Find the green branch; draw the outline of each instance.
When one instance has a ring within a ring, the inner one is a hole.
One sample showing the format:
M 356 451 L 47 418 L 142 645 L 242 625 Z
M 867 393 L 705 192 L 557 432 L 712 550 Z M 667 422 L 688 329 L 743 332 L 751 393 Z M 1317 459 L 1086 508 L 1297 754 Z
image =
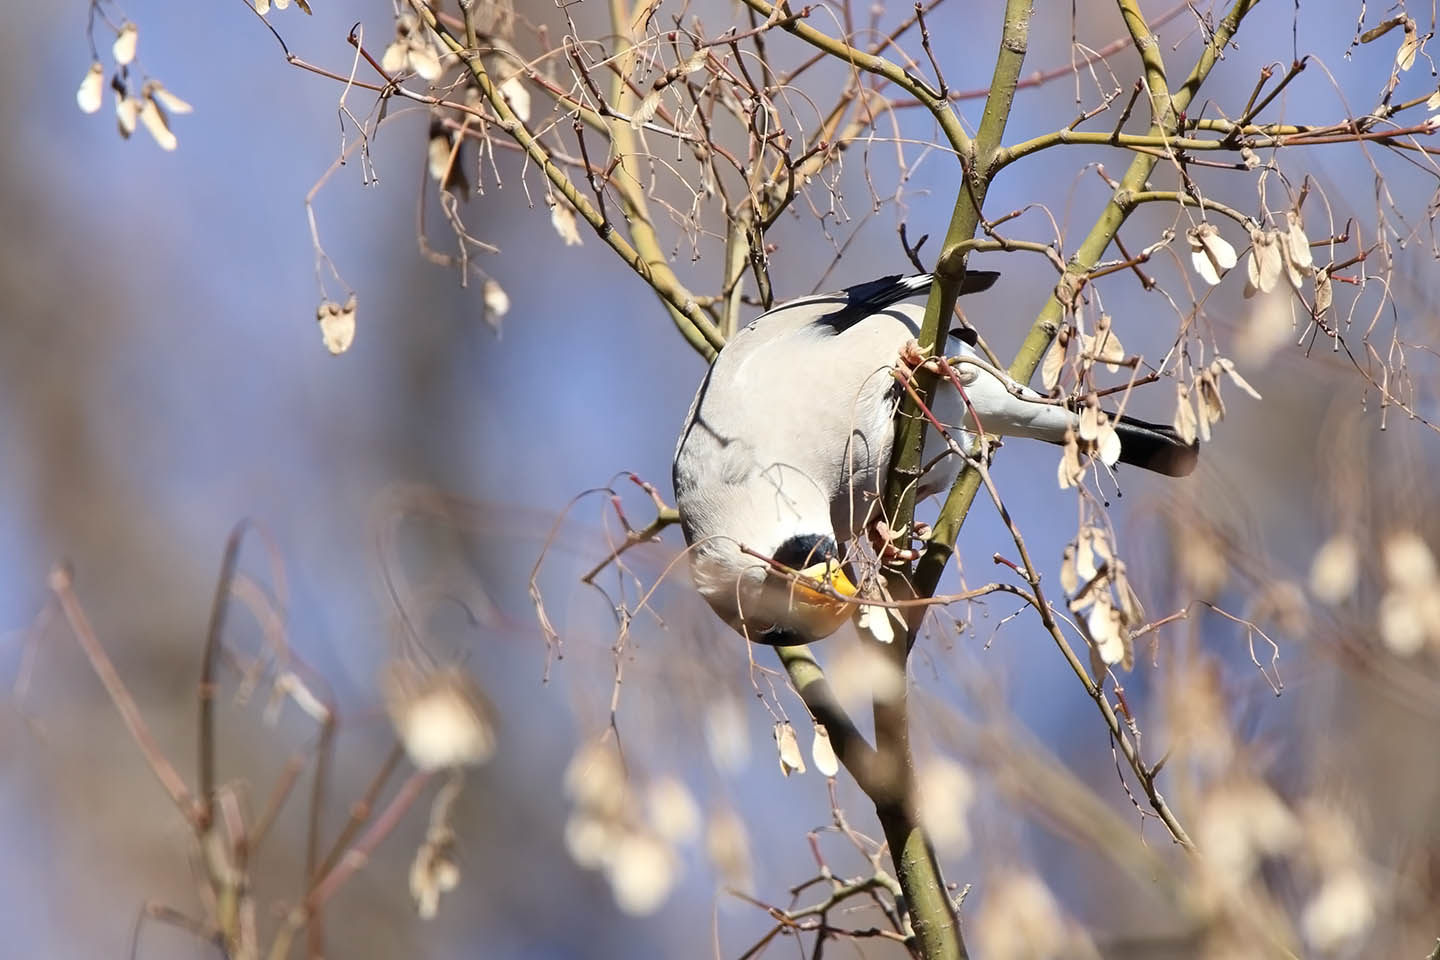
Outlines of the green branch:
M 805 648 L 783 647 L 776 651 L 792 682 L 817 720 L 826 724 L 839 757 L 875 806 L 913 922 L 915 947 L 926 960 L 962 960 L 968 956 L 954 907 L 918 815 L 909 737 L 907 683 L 898 696 L 874 701 L 875 745 L 872 749 L 830 692 L 818 663 Z M 962 180 L 936 270 L 920 338 L 922 349 L 931 353 L 940 341 L 939 332 L 951 314 L 963 280 L 965 255 L 976 247 L 1045 250 L 1044 245 L 1019 241 L 975 240 L 990 171 L 1009 117 L 1028 42 L 1032 0 L 1009 0 L 989 98 L 974 142 L 964 132 L 950 103 L 889 60 L 857 49 L 794 19 L 782 27 L 826 53 L 898 85 L 927 106 L 962 161 Z M 908 524 L 914 505 L 914 485 L 905 479 L 919 476 L 924 427 L 912 400 L 897 415 L 897 434 L 885 504 L 893 525 Z M 907 638 L 883 649 L 900 675 L 906 677 L 908 655 L 922 616 L 912 616 Z M 764 0 L 743 1 L 770 22 L 778 9 Z M 909 591 L 903 576 L 890 581 L 891 595 L 902 600 Z M 921 390 L 933 394 L 934 376 L 921 371 Z
M 1064 128 L 1003 148 L 994 161 L 998 169 L 1033 153 L 1059 145 L 1077 145 L 1106 146 L 1153 154 L 1186 151 L 1239 151 L 1246 143 L 1236 140 L 1169 136 L 1154 132 L 1142 135 L 1093 131 L 1080 131 Z
M 1169 93 L 1165 67 L 1157 39 L 1144 17 L 1136 0 L 1117 0 L 1121 14 L 1135 47 L 1141 58 L 1152 109 L 1152 124 L 1163 131 L 1172 132 L 1175 128 L 1175 111 Z
M 1222 203 L 1207 198 L 1194 196 L 1180 191 L 1156 191 L 1152 190 L 1127 193 L 1117 193 L 1114 198 L 1116 203 L 1128 210 L 1147 203 L 1171 203 L 1183 206 L 1197 207 L 1203 210 L 1219 213 L 1248 229 L 1256 225 L 1252 217 Z
M 619 161 L 613 181 L 619 194 L 634 245 L 652 275 L 660 277 L 668 286 L 680 286 L 654 228 L 644 188 L 639 178 L 634 129 L 629 121 L 611 116 L 606 123 Z M 612 113 L 630 114 L 634 110 L 635 93 L 628 83 L 637 54 L 630 24 L 631 15 L 624 0 L 610 0 L 612 27 L 622 46 L 618 52 L 612 86 Z M 660 298 L 676 325 L 683 330 L 694 321 L 661 293 Z M 708 333 L 698 324 L 693 325 L 704 334 L 708 344 L 716 349 L 723 345 L 723 335 L 713 325 Z M 701 349 L 707 361 L 713 359 L 714 354 Z
M 884 793 L 885 771 L 880 768 L 880 759 L 874 748 L 867 742 L 836 697 L 815 657 L 807 646 L 781 646 L 775 648 L 777 656 L 789 675 L 791 682 L 816 721 L 824 725 L 836 754 L 864 792 L 872 798 Z

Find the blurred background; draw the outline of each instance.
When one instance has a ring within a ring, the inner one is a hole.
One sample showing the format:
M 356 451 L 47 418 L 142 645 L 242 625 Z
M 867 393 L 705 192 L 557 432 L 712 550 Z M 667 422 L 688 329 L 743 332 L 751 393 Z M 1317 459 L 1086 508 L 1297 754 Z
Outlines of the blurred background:
M 428 126 L 425 110 L 398 101 L 373 144 L 374 183 L 351 161 L 315 197 L 319 238 L 359 300 L 354 347 L 338 358 L 325 350 L 313 314 L 321 298 L 303 199 L 340 152 L 339 84 L 288 66 L 274 38 L 243 4 L 182 10 L 134 2 L 144 67 L 196 108 L 171 122 L 180 148 L 163 153 L 143 131 L 122 142 L 109 107 L 86 117 L 73 96 L 89 62 L 85 5 L 14 5 L 0 38 L 1 118 L 11 146 L 0 158 L 0 662 L 0 780 L 0 827 L 11 850 L 0 870 L 10 956 L 122 956 L 146 902 L 203 916 L 192 842 L 62 622 L 26 646 L 54 562 L 70 563 L 79 596 L 165 751 L 192 783 L 200 649 L 226 534 L 244 517 L 264 525 L 283 559 L 290 647 L 339 705 L 339 746 L 326 822 L 331 836 L 393 743 L 376 682 L 398 629 L 378 571 L 376 528 L 396 523 L 404 563 L 463 602 L 427 606 L 423 632 L 434 655 L 473 670 L 501 716 L 496 759 L 470 775 L 455 816 L 463 878 L 431 921 L 417 919 L 405 875 L 425 828 L 423 803 L 326 910 L 330 956 L 737 956 L 772 926 L 764 911 L 718 890 L 727 879 L 697 839 L 675 845 L 675 887 L 657 911 L 638 917 L 619 908 L 609 883 L 567 854 L 564 769 L 605 728 L 617 662 L 628 672 L 615 723 L 632 778 L 679 778 L 707 818 L 736 815 L 747 833 L 753 895 L 776 904 L 817 869 L 805 834 L 832 822 L 824 777 L 780 775 L 769 732 L 775 708 L 805 713 L 672 576 L 617 656 L 614 603 L 578 581 L 617 531 L 603 495 L 582 501 L 558 529 L 538 582 L 565 646 L 558 660 L 538 626 L 526 588 L 552 525 L 576 495 L 632 470 L 669 498 L 669 464 L 679 426 L 705 368 L 647 289 L 592 235 L 563 247 L 539 198 L 537 176 L 502 153 L 503 186 L 468 202 L 471 230 L 501 250 L 481 261 L 512 301 L 498 331 L 485 321 L 480 287 L 422 258 L 414 237 Z M 1246 626 L 1199 612 L 1141 644 L 1125 690 L 1161 752 L 1183 677 L 1213 673 L 1227 745 L 1216 781 L 1262 778 L 1294 809 L 1322 801 L 1354 831 L 1374 914 L 1330 952 L 1356 956 L 1423 956 L 1440 927 L 1440 780 L 1436 646 L 1402 659 L 1376 638 L 1385 536 L 1405 529 L 1436 545 L 1435 431 L 1379 404 L 1344 352 L 1270 330 L 1231 281 L 1204 302 L 1210 330 L 1265 401 L 1235 392 L 1196 477 L 1179 484 L 1125 475 L 1111 515 L 1151 616 L 1206 598 L 1258 624 L 1279 644 L 1281 697 L 1251 663 Z M 922 702 L 918 751 L 962 760 L 976 785 L 967 816 L 976 842 L 943 858 L 949 880 L 975 884 L 967 919 L 1010 870 L 1033 871 L 1107 956 L 1199 955 L 1195 933 L 1055 814 L 1067 795 L 1018 787 L 1013 774 L 1036 748 L 1169 858 L 1163 827 L 1144 823 L 1119 782 L 1103 725 L 1032 616 L 995 602 L 933 632 L 913 662 Z M 894 168 L 890 142 L 852 148 L 838 215 L 789 217 L 773 232 L 778 297 L 909 269 L 895 231 L 943 236 L 957 171 L 946 155 L 913 147 L 901 203 L 872 208 L 863 167 Z M 1320 62 L 1284 99 L 1283 116 L 1335 119 L 1373 104 L 1399 40 L 1348 50 L 1351 5 L 1264 5 L 1205 91 L 1221 104 L 1244 103 L 1260 65 L 1311 50 Z M 1291 180 L 1312 176 L 1337 234 L 1349 216 L 1373 225 L 1381 168 L 1395 208 L 1423 224 L 1435 165 L 1402 163 L 1352 145 L 1305 153 Z M 313 723 L 291 706 L 267 725 L 261 695 L 236 704 L 234 670 L 222 676 L 220 773 L 261 803 L 290 754 L 314 739 Z M 1071 237 L 1087 229 L 1106 194 L 1086 162 L 1098 158 L 1117 176 L 1124 156 L 1050 150 L 1006 172 L 989 195 L 991 214 L 1044 202 Z M 1073 500 L 1055 489 L 1055 451 L 1010 445 L 994 472 L 1050 577 L 1074 528 Z M 1435 420 L 1435 271 L 1424 233 L 1400 257 L 1394 303 L 1377 321 L 1423 347 L 1404 357 L 1414 412 Z M 390 6 L 320 2 L 308 19 L 293 9 L 269 15 L 297 56 L 346 74 L 353 54 L 344 37 L 358 18 L 376 54 L 390 41 Z M 1034 261 L 988 256 L 1001 284 L 962 306 L 1006 357 L 1050 291 Z M 1000 4 L 940 6 L 930 20 L 952 88 L 986 85 Z M 262 927 L 297 896 L 305 821 L 297 796 L 255 863 Z M 1188 308 L 1118 281 L 1105 303 L 1128 350 L 1158 358 Z M 989 504 L 978 503 L 941 592 L 994 578 L 990 555 L 1014 550 Z M 1360 546 L 1360 587 L 1341 607 L 1318 604 L 1307 582 L 1316 550 L 1339 531 Z M 1064 126 L 1078 113 L 1071 77 L 1021 96 L 1008 140 Z M 1028 67 L 1069 63 L 1072 21 L 1037 13 Z M 147 923 L 138 957 L 207 956 L 184 930 Z M 1097 48 L 1122 31 L 1109 4 L 1079 4 L 1078 39 Z M 466 497 L 466 509 L 397 511 L 397 489 Z M 1154 241 L 1175 211 L 1146 208 L 1123 233 L 1133 248 Z M 871 812 L 842 772 L 837 795 L 857 831 L 879 835 Z M 1254 178 L 1207 179 L 1208 194 L 1253 210 Z M 691 252 L 672 235 L 681 276 L 713 277 L 714 245 Z M 650 583 L 680 548 L 673 530 L 664 547 L 634 553 L 635 569 Z M 1137 393 L 1130 412 L 1169 422 L 1173 389 Z M 1150 271 L 1181 291 L 1188 262 L 1182 239 Z M 1300 880 L 1273 894 L 1298 916 L 1315 890 Z M 254 651 L 259 628 L 237 611 L 226 638 Z M 1188 66 L 1195 40 L 1183 16 L 1165 36 Z M 723 3 L 691 8 L 716 31 L 736 13 Z M 1207 807 L 1177 783 L 1181 819 L 1203 820 Z M 532 3 L 521 16 L 564 29 L 558 10 Z M 827 834 L 838 873 L 864 864 Z M 449 239 L 430 189 L 427 219 L 437 245 Z M 270 574 L 252 542 L 241 564 L 259 580 Z M 1422 62 L 1405 81 L 1423 96 L 1434 70 Z M 841 635 L 821 647 L 840 661 L 856 641 Z M 1136 73 L 1130 52 L 1115 57 L 1120 86 Z M 901 118 L 921 141 L 934 133 L 915 112 Z M 633 519 L 648 520 L 644 495 L 625 494 Z M 569 8 L 600 34 L 602 9 Z M 351 91 L 350 108 L 368 111 L 372 95 Z

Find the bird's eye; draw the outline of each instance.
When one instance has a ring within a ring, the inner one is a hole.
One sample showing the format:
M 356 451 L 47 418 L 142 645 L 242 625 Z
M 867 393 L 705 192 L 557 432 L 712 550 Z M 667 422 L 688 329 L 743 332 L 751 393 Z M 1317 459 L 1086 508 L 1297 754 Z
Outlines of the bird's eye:
M 949 332 L 950 336 L 958 339 L 972 347 L 976 346 L 978 342 L 978 336 L 977 332 L 973 327 L 954 327 Z

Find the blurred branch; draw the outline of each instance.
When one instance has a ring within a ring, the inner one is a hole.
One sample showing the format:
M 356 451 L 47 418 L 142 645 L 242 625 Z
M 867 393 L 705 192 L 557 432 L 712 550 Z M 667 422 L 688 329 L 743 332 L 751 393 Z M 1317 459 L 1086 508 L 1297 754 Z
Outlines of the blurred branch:
M 148 728 L 138 707 L 101 644 L 74 590 L 71 571 L 63 565 L 56 565 L 50 572 L 48 582 L 73 633 L 147 763 L 169 795 L 179 811 L 195 831 L 202 832 L 205 822 L 204 810 L 184 782 L 180 774 L 160 750 Z
M 341 886 L 369 862 L 370 857 L 381 842 L 393 831 L 431 777 L 431 772 L 416 770 L 411 775 L 372 826 L 338 861 L 333 869 L 315 883 L 301 904 L 291 909 L 271 943 L 267 956 L 271 960 L 283 960 L 288 957 L 295 935 L 302 930 Z
M 314 763 L 310 806 L 306 834 L 306 849 L 303 863 L 302 890 L 319 881 L 319 853 L 325 798 L 328 785 L 336 725 L 333 711 L 328 713 L 322 722 Z M 310 957 L 324 957 L 324 926 L 318 911 L 313 917 L 307 932 L 307 947 Z
M 952 710 L 939 711 L 932 730 L 983 765 L 1004 794 L 1034 809 L 1050 828 L 1081 841 L 1121 869 L 1139 885 L 1154 888 L 1170 905 L 1187 912 L 1194 908 L 1186 902 L 1186 889 L 1171 864 L 1139 836 L 1131 823 L 1117 813 L 1095 790 L 1038 742 L 998 720 L 983 723 L 969 720 Z M 972 694 L 983 702 L 986 694 L 977 689 Z
M 241 873 L 236 870 L 222 831 L 216 829 L 208 808 L 191 793 L 178 772 L 157 745 L 138 707 L 103 648 L 74 591 L 71 572 L 63 566 L 55 566 L 49 576 L 49 583 L 73 632 L 147 763 L 193 831 L 199 843 L 220 936 L 230 957 L 252 957 L 246 937 L 247 927 L 243 922 L 248 898 Z
M 238 561 L 238 554 L 249 522 L 241 519 L 227 537 L 206 632 L 198 694 L 198 732 L 199 820 L 196 829 L 214 894 L 216 923 L 232 952 L 251 957 L 254 944 L 247 944 L 241 922 L 245 896 L 242 889 L 243 867 L 234 861 L 235 845 L 226 843 L 213 814 L 215 795 L 215 732 L 214 727 L 215 669 Z
M 215 778 L 214 726 L 215 666 L 237 567 L 239 551 L 248 522 L 242 519 L 231 531 L 226 541 L 210 613 L 202 656 L 201 679 L 199 688 L 198 747 L 199 804 L 202 829 L 211 825 Z
M 307 759 L 303 751 L 297 751 L 288 760 L 277 778 L 265 807 L 250 833 L 248 848 L 252 852 L 260 847 L 273 826 L 291 791 L 307 763 Z
M 293 756 L 279 776 L 255 830 L 249 832 L 235 790 L 216 787 L 214 705 L 217 683 L 215 674 L 223 648 L 222 638 L 232 593 L 249 601 L 264 600 L 259 610 L 267 641 L 274 649 L 277 664 L 285 664 L 286 652 L 275 635 L 286 600 L 286 585 L 276 549 L 262 528 L 244 519 L 233 528 L 226 543 L 207 628 L 199 700 L 199 776 L 208 791 L 200 796 L 191 793 L 183 779 L 155 742 L 138 707 L 103 648 L 73 588 L 70 570 L 60 565 L 51 570 L 48 584 L 73 632 L 143 756 L 191 828 L 199 848 L 217 943 L 234 960 L 252 960 L 258 954 L 248 860 L 267 834 L 306 763 L 303 754 Z M 324 805 L 329 749 L 334 730 L 334 708 L 320 702 L 292 670 L 285 668 L 276 679 L 277 697 L 282 690 L 321 722 L 322 730 L 317 752 L 304 886 L 311 893 L 303 913 L 304 923 L 316 920 L 323 901 L 361 865 L 354 856 L 341 864 L 340 852 L 364 819 L 371 803 L 400 755 L 397 746 L 362 803 L 352 810 L 352 817 L 323 866 L 317 867 L 321 809 Z M 252 529 L 261 535 L 270 554 L 276 601 L 271 604 L 255 584 L 236 572 L 244 535 Z M 401 795 L 391 806 L 385 831 L 374 829 L 350 852 L 369 853 L 408 806 Z M 311 923 L 311 952 L 321 950 L 319 927 Z M 305 924 L 299 923 L 287 928 L 290 937 Z
M 351 805 L 349 818 L 334 842 L 321 865 L 308 878 L 307 883 L 316 883 L 333 872 L 341 856 L 370 815 L 381 791 L 404 755 L 403 747 L 398 741 L 390 751 L 358 802 Z

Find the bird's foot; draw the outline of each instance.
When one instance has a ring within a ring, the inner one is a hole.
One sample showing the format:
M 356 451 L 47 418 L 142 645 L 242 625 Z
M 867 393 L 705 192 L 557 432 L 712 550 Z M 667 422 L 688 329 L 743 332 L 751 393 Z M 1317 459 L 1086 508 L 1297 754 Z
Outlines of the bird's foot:
M 901 347 L 899 354 L 899 365 L 908 373 L 912 375 L 920 369 L 924 369 L 937 375 L 943 373 L 946 365 L 943 357 L 925 355 L 917 341 L 912 338 Z
M 871 526 L 871 541 L 880 562 L 886 565 L 897 565 L 912 562 L 919 557 L 920 552 L 907 545 L 914 538 L 924 539 L 931 533 L 928 525 L 919 523 L 894 530 L 882 519 L 876 519 Z M 919 532 L 922 527 L 926 531 L 923 535 Z
M 916 340 L 911 338 L 902 345 L 899 354 L 899 362 L 912 372 L 925 364 L 929 358 L 924 354 Z

